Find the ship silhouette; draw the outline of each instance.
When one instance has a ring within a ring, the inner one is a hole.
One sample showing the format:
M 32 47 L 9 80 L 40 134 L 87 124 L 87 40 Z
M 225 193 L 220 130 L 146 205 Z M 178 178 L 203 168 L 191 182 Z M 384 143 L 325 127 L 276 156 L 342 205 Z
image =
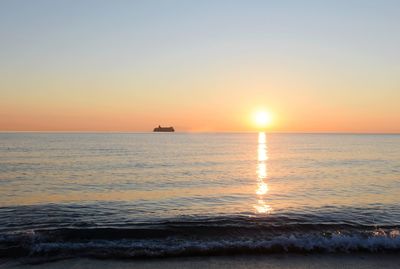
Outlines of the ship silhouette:
M 170 127 L 162 127 L 159 125 L 158 127 L 154 128 L 153 132 L 173 132 L 175 131 L 173 127 L 172 126 Z

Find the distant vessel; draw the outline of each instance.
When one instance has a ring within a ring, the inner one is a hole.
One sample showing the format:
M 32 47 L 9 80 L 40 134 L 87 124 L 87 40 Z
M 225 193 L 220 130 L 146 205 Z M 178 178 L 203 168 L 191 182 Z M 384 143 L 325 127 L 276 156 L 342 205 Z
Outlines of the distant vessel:
M 173 132 L 175 131 L 173 127 L 162 127 L 159 125 L 158 127 L 154 128 L 153 132 Z

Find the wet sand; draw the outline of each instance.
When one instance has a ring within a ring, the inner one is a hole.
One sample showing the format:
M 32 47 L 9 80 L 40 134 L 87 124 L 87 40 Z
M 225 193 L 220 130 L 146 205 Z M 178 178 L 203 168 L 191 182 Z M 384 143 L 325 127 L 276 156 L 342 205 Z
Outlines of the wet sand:
M 164 259 L 142 260 L 101 260 L 80 258 L 68 259 L 44 263 L 32 263 L 32 260 L 22 260 L 18 261 L 12 260 L 7 261 L 3 260 L 0 264 L 0 268 L 29 269 L 41 268 L 76 269 L 107 269 L 111 268 L 116 269 L 141 268 L 164 269 L 181 268 L 196 269 L 205 268 L 226 269 L 230 268 L 239 269 L 262 268 L 273 269 L 284 268 L 313 269 L 322 268 L 326 269 L 347 268 L 357 268 L 370 269 L 375 268 L 396 269 L 400 268 L 400 255 L 394 254 L 330 254 L 296 255 L 281 255 L 255 256 L 245 256 L 197 257 L 175 258 Z

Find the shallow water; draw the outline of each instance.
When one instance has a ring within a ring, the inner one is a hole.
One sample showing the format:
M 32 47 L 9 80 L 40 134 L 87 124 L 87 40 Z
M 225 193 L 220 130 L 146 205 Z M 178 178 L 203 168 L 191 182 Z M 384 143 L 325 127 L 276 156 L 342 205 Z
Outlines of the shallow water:
M 400 251 L 400 135 L 300 134 L 231 133 L 217 134 L 159 133 L 110 134 L 71 133 L 0 133 L 0 254 L 7 256 L 68 255 L 130 257 L 230 253 L 313 251 Z

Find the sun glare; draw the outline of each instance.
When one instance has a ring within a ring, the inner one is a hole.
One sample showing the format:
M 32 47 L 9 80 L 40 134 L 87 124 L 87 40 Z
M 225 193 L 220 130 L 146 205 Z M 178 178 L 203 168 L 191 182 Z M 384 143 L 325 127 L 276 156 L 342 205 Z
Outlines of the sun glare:
M 265 111 L 259 111 L 254 114 L 254 121 L 257 126 L 261 128 L 269 126 L 271 124 L 272 120 L 271 114 Z

